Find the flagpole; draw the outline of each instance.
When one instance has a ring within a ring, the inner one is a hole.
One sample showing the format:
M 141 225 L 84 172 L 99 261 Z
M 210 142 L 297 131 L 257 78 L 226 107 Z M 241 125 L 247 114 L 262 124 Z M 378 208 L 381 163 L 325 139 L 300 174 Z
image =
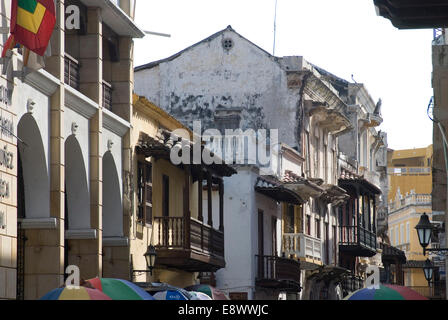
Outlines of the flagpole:
M 275 55 L 276 39 L 276 29 L 277 13 L 277 0 L 275 2 L 275 7 L 274 24 L 274 36 L 273 51 L 273 55 Z
M 30 50 L 28 48 L 24 47 L 22 47 L 24 50 L 23 62 L 23 66 L 26 67 L 28 64 L 30 54 Z

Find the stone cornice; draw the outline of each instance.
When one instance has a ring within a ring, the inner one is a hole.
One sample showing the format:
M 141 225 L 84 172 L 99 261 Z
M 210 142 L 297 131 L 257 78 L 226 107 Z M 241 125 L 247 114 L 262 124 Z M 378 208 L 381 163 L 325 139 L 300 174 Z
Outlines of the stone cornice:
M 341 112 L 346 110 L 347 106 L 341 99 L 334 90 L 327 85 L 323 80 L 317 77 L 314 73 L 310 73 L 311 76 L 308 79 L 306 83 L 305 92 L 311 96 L 316 97 L 316 94 L 319 98 L 320 102 L 326 102 L 331 108 Z
M 131 126 L 131 124 L 113 113 L 107 109 L 103 109 L 103 127 L 116 134 L 122 137 L 126 134 Z
M 129 238 L 125 237 L 103 237 L 102 244 L 103 242 L 103 247 L 127 247 L 129 244 Z
M 86 240 L 97 239 L 98 235 L 96 229 L 78 229 L 76 230 L 66 230 L 65 233 L 65 239 L 78 240 Z
M 80 114 L 89 119 L 93 117 L 99 109 L 98 104 L 81 93 L 73 88 L 65 84 L 65 106 Z
M 60 81 L 49 73 L 42 69 L 40 70 L 31 72 L 25 75 L 24 79 L 24 83 L 25 83 L 36 89 L 41 92 L 47 96 L 52 96 L 60 84 Z
M 21 224 L 22 229 L 57 229 L 58 224 L 56 218 L 28 218 L 24 219 L 18 219 L 18 220 Z
M 89 7 L 97 7 L 101 8 L 101 15 L 104 22 L 116 33 L 121 36 L 128 36 L 134 38 L 142 38 L 146 35 L 129 16 L 119 7 L 111 0 L 81 0 L 82 3 Z

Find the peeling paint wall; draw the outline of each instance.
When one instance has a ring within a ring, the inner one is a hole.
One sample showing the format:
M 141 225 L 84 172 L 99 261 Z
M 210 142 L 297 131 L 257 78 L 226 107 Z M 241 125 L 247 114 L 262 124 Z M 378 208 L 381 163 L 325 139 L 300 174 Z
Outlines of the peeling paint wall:
M 290 132 L 297 129 L 297 114 L 299 98 L 299 88 L 288 89 L 286 72 L 282 68 L 276 58 L 270 55 L 231 30 L 227 30 L 210 40 L 203 42 L 185 51 L 174 59 L 163 62 L 152 68 L 139 71 L 135 73 L 135 92 L 146 97 L 153 102 L 187 125 L 192 127 L 192 120 L 202 120 L 202 129 L 215 128 L 214 116 L 217 108 L 242 108 L 241 115 L 241 129 L 254 128 L 279 129 L 279 140 L 292 146 L 298 145 L 297 136 Z M 234 44 L 232 49 L 226 50 L 222 44 L 224 39 L 232 39 Z

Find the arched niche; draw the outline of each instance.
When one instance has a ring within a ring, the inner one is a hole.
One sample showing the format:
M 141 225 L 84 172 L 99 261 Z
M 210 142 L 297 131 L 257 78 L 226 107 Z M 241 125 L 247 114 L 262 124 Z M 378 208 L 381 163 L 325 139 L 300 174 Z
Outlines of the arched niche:
M 102 210 L 103 232 L 103 237 L 123 237 L 123 213 L 120 183 L 119 177 L 112 153 L 109 151 L 103 155 L 103 181 L 102 185 L 103 191 L 103 206 Z
M 18 141 L 18 151 L 20 155 L 23 183 L 25 210 L 25 218 L 46 218 L 50 217 L 50 184 L 48 172 L 47 159 L 45 153 L 41 135 L 37 123 L 31 114 L 25 114 L 19 122 L 17 131 L 19 139 L 23 142 Z
M 90 199 L 88 183 L 86 169 L 81 148 L 78 141 L 73 134 L 66 139 L 65 146 L 65 181 L 66 203 L 66 210 L 68 217 L 68 223 L 66 223 L 66 229 L 71 230 L 86 229 L 90 229 Z

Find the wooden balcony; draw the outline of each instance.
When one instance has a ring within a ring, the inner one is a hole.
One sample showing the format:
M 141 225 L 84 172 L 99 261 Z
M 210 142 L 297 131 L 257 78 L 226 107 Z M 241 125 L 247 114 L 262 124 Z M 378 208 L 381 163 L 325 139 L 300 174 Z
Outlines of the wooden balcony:
M 213 272 L 225 266 L 224 255 L 224 233 L 213 228 L 193 218 L 188 220 L 184 217 L 154 217 L 154 224 L 153 228 L 155 245 L 157 250 L 156 265 L 180 269 L 191 272 Z
M 278 257 L 276 256 L 262 256 L 256 255 L 257 263 L 257 270 L 256 285 L 261 287 L 281 290 L 289 292 L 300 292 L 301 289 L 300 284 L 300 263 L 296 260 Z
M 341 283 L 343 294 L 344 297 L 353 292 L 362 288 L 364 288 L 364 283 L 365 285 L 364 279 L 358 276 L 356 276 L 352 274 L 348 275 L 348 277 L 347 275 Z
M 371 257 L 376 254 L 377 246 L 376 234 L 361 227 L 355 226 L 340 226 L 339 229 L 340 232 L 339 237 L 339 251 L 355 256 L 367 257 Z
M 307 258 L 315 260 L 322 261 L 322 242 L 321 240 L 302 233 L 297 233 L 293 234 L 289 233 L 283 235 L 283 239 L 284 251 L 287 257 L 293 254 L 300 258 Z
M 80 86 L 80 63 L 74 58 L 73 57 L 66 53 L 65 55 L 64 80 L 65 84 L 66 84 L 77 90 L 79 90 Z

